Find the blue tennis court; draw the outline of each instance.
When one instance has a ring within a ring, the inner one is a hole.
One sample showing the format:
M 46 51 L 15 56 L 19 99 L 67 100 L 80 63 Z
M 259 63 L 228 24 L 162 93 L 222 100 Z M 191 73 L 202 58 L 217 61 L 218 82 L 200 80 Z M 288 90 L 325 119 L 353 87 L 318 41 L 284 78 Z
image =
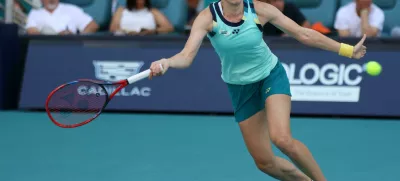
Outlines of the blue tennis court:
M 237 125 L 231 116 L 198 116 L 127 114 L 104 114 L 97 121 L 76 129 L 62 129 L 53 125 L 44 113 L 0 112 L 0 180 L 5 181 L 145 181 L 159 181 L 163 180 L 186 181 L 266 181 L 273 179 L 257 170 L 250 156 L 247 152 Z M 394 181 L 398 180 L 395 174 L 398 170 L 400 161 L 400 132 L 400 121 L 348 119 L 292 118 L 292 126 L 295 137 L 303 141 L 308 145 L 324 171 L 328 180 L 353 181 Z M 283 156 L 276 148 L 276 154 Z

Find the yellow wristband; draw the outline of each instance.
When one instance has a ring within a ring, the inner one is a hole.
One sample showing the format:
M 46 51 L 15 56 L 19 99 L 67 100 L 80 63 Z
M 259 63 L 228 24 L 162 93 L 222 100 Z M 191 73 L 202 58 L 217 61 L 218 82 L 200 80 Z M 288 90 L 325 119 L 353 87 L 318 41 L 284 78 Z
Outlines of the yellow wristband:
M 354 46 L 349 45 L 347 44 L 341 43 L 340 49 L 339 51 L 339 55 L 344 56 L 350 58 L 352 58 L 354 50 Z

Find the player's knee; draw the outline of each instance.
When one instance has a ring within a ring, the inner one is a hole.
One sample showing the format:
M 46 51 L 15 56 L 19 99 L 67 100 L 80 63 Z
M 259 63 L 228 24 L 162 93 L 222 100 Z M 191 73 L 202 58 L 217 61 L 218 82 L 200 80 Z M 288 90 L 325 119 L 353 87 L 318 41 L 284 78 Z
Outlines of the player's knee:
M 295 147 L 294 140 L 290 135 L 280 134 L 278 135 L 271 136 L 271 139 L 274 144 L 283 152 L 286 154 L 291 154 L 295 153 Z
M 275 164 L 274 159 L 272 158 L 259 158 L 254 160 L 256 165 L 258 169 L 266 173 L 273 173 L 274 170 L 276 165 Z

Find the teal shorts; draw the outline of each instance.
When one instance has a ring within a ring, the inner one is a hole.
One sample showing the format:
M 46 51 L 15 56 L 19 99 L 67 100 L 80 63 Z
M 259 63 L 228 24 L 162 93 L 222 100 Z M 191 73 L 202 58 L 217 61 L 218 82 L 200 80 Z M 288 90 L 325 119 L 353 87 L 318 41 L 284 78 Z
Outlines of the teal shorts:
M 265 108 L 265 100 L 270 96 L 276 94 L 283 94 L 291 96 L 290 85 L 285 69 L 279 61 L 271 72 L 269 76 L 262 80 L 251 84 L 243 85 L 239 85 L 227 84 L 234 111 L 235 118 L 237 122 L 244 121 Z

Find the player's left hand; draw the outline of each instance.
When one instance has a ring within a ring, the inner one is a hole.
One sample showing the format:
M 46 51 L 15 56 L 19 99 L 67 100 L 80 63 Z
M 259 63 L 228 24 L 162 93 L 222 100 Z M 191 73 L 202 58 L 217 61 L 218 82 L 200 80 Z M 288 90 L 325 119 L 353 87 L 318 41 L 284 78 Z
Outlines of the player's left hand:
M 366 53 L 367 49 L 367 47 L 363 45 L 365 40 L 366 40 L 366 36 L 364 33 L 364 35 L 360 41 L 355 45 L 353 55 L 353 57 L 351 58 L 355 59 L 359 59 L 363 58 Z

